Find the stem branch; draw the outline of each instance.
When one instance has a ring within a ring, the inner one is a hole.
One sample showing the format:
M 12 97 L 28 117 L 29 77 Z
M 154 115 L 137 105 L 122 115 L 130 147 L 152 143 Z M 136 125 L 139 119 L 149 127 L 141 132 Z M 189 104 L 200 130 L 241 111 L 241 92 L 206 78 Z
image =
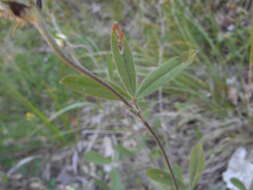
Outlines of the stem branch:
M 94 74 L 89 71 L 78 62 L 77 63 L 74 59 L 67 55 L 67 52 L 63 52 L 65 51 L 57 45 L 54 39 L 48 31 L 46 25 L 43 21 L 42 17 L 38 9 L 31 9 L 31 13 L 34 19 L 33 19 L 29 22 L 34 25 L 36 29 L 37 29 L 48 44 L 57 55 L 65 64 L 78 71 L 82 74 L 89 77 L 94 80 L 96 81 L 109 90 L 125 104 L 131 113 L 135 115 L 143 124 L 150 133 L 154 139 L 158 146 L 160 150 L 171 175 L 175 186 L 175 190 L 179 190 L 179 188 L 171 165 L 169 159 L 163 146 L 158 136 L 146 120 L 144 119 L 139 110 L 136 109 L 135 106 L 126 99 L 120 94 L 112 87 L 110 85 L 99 78 Z

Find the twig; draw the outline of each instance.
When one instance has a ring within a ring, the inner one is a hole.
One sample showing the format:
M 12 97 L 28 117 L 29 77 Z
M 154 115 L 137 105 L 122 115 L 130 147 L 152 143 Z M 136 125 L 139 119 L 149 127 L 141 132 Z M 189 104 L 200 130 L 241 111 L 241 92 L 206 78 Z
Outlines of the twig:
M 57 55 L 65 64 L 78 71 L 82 74 L 94 80 L 112 92 L 120 101 L 124 103 L 132 114 L 139 119 L 150 133 L 156 142 L 165 160 L 165 162 L 168 168 L 175 186 L 175 190 L 179 190 L 179 188 L 177 184 L 176 178 L 172 169 L 169 159 L 163 146 L 158 136 L 149 124 L 143 117 L 140 111 L 131 103 L 120 94 L 112 87 L 94 74 L 92 73 L 84 67 L 77 61 L 70 56 L 70 59 L 67 55 L 67 52 L 64 52 L 64 50 L 58 46 L 54 39 L 48 31 L 47 27 L 42 18 L 40 11 L 34 6 L 32 6 L 24 10 L 22 10 L 22 19 L 27 22 L 32 24 L 39 31 L 41 35 L 46 41 L 48 44 L 54 51 Z

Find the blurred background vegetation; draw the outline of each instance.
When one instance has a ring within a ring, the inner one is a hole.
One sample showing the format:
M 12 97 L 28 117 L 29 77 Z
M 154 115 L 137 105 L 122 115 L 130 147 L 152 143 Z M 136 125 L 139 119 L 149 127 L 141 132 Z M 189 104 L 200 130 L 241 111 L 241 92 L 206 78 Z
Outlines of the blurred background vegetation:
M 139 76 L 143 76 L 173 56 L 185 61 L 191 51 L 197 51 L 196 59 L 189 69 L 173 80 L 165 85 L 163 89 L 149 97 L 147 103 L 143 101 L 142 105 L 146 117 L 161 136 L 172 160 L 183 168 L 183 172 L 187 175 L 186 169 L 190 148 L 199 141 L 204 144 L 207 163 L 204 175 L 197 189 L 225 189 L 221 176 L 226 167 L 228 158 L 236 148 L 242 145 L 252 147 L 252 88 L 248 77 L 250 50 L 250 0 L 209 1 L 193 0 L 100 0 L 51 1 L 44 1 L 45 18 L 54 37 L 63 45 L 68 42 L 86 68 L 103 77 L 109 77 L 107 67 L 112 61 L 110 50 L 110 35 L 112 23 L 117 20 L 125 32 L 131 47 Z M 152 165 L 162 166 L 161 157 L 155 143 L 139 122 L 135 122 L 121 104 L 94 98 L 73 92 L 59 82 L 65 75 L 75 73 L 58 59 L 43 40 L 35 29 L 29 25 L 14 31 L 14 23 L 1 19 L 0 24 L 0 148 L 0 186 L 5 189 L 103 189 L 101 184 L 106 183 L 115 189 L 156 189 L 145 176 L 145 170 Z M 113 164 L 106 167 L 97 165 L 84 158 L 84 152 L 95 151 L 114 160 Z M 107 172 L 113 168 L 113 172 Z

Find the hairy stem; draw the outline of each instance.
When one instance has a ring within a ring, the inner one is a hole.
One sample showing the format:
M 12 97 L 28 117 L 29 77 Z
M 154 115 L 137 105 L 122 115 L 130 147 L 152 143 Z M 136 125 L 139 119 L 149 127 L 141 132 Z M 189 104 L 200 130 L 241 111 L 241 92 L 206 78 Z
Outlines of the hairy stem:
M 89 71 L 88 70 L 73 59 L 68 57 L 72 57 L 67 55 L 67 52 L 63 52 L 65 51 L 57 45 L 54 39 L 48 31 L 46 25 L 43 21 L 38 10 L 35 10 L 36 15 L 36 19 L 35 19 L 31 22 L 40 33 L 42 36 L 57 55 L 65 64 L 78 71 L 82 74 L 89 77 L 94 80 L 96 81 L 109 90 L 121 101 L 128 107 L 129 111 L 135 115 L 143 124 L 150 133 L 154 139 L 158 146 L 164 158 L 166 164 L 172 177 L 175 187 L 176 190 L 179 190 L 179 188 L 171 165 L 169 159 L 163 146 L 158 136 L 149 124 L 143 117 L 139 110 L 136 109 L 134 105 L 127 100 L 112 87 L 107 83 L 102 80 L 94 74 Z

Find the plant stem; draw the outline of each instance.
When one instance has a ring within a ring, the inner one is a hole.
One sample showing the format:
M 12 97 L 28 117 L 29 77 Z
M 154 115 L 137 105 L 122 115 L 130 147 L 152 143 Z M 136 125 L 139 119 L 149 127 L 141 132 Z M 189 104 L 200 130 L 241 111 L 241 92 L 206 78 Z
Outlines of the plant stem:
M 180 190 L 177 184 L 176 178 L 172 169 L 169 159 L 163 146 L 158 136 L 146 120 L 144 119 L 139 110 L 137 110 L 133 104 L 132 104 L 127 100 L 112 87 L 108 84 L 89 71 L 84 67 L 72 59 L 68 58 L 67 53 L 62 50 L 56 43 L 54 39 L 48 31 L 46 25 L 43 21 L 38 10 L 37 9 L 35 10 L 36 16 L 35 14 L 36 19 L 33 19 L 32 23 L 46 41 L 48 44 L 54 51 L 57 55 L 65 64 L 78 71 L 82 74 L 89 77 L 94 80 L 96 81 L 109 90 L 121 101 L 127 106 L 131 113 L 133 113 L 143 124 L 150 133 L 154 139 L 158 146 L 164 158 L 166 164 L 172 177 L 175 187 L 176 190 Z
M 178 184 L 177 183 L 176 178 L 173 171 L 172 167 L 170 163 L 170 161 L 162 144 L 158 136 L 149 124 L 143 117 L 140 113 L 137 113 L 136 116 L 140 119 L 143 124 L 153 137 L 156 142 L 156 143 L 158 146 L 165 160 L 165 162 L 168 168 L 170 174 L 171 174 L 173 182 L 175 186 L 175 189 L 178 190 L 179 190 Z
M 253 83 L 252 79 L 253 77 L 253 13 L 252 15 L 253 9 L 253 4 L 250 9 L 251 11 L 251 19 L 250 36 L 250 51 L 249 62 L 248 79 L 248 83 L 245 91 L 246 97 L 246 101 L 248 102 L 246 102 L 248 109 L 248 113 L 250 117 L 252 116 L 252 112 L 250 106 L 251 100 L 250 100 L 252 95 Z

